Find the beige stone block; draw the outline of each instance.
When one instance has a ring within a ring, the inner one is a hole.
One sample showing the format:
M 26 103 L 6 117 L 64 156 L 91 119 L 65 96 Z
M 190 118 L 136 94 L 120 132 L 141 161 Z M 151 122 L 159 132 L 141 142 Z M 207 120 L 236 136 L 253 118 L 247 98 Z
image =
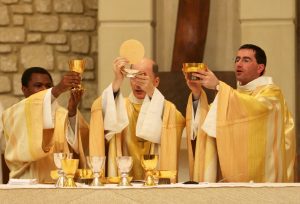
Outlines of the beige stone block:
M 70 57 L 66 55 L 58 55 L 56 59 L 57 62 L 57 66 L 58 70 L 63 71 L 68 71 L 69 69 L 69 61 Z
M 68 45 L 57 45 L 56 47 L 55 45 L 55 50 L 56 50 L 60 52 L 68 52 L 70 50 L 70 46 Z
M 54 86 L 56 85 L 61 81 L 63 74 L 59 73 L 50 73 L 52 77 Z
M 266 70 L 266 75 L 272 76 L 275 83 L 280 87 L 281 87 L 286 98 L 289 107 L 293 114 L 295 111 L 295 67 L 296 69 L 295 62 L 296 62 L 295 49 L 296 42 L 295 41 L 295 25 L 293 21 L 276 21 L 272 22 L 266 21 L 267 22 L 257 21 L 259 22 L 245 23 L 242 24 L 242 43 L 250 43 L 257 44 L 265 50 L 268 60 Z
M 98 15 L 98 11 L 96 10 L 88 10 L 84 12 L 85 17 L 86 16 L 90 16 L 96 19 L 97 19 Z
M 19 2 L 19 0 L 1 0 L 2 3 L 7 4 L 13 4 Z
M 8 25 L 10 21 L 9 16 L 8 10 L 7 6 L 0 6 L 0 25 Z
M 91 57 L 86 56 L 84 57 L 85 63 L 85 70 L 93 70 L 94 68 L 94 59 Z
M 17 97 L 12 96 L 9 94 L 4 94 L 0 96 L 1 105 L 2 104 L 4 109 L 6 109 L 19 102 L 21 100 Z
M 35 7 L 37 12 L 44 13 L 50 13 L 52 10 L 51 0 L 35 0 L 34 3 Z
M 37 33 L 30 33 L 32 34 L 27 34 L 27 41 L 31 43 L 36 42 L 40 42 L 42 39 L 42 35 Z
M 0 89 L 0 93 L 6 93 L 11 91 L 11 83 L 10 79 L 6 76 L 0 76 L 0 80 L 1 84 Z
M 17 65 L 18 59 L 16 55 L 12 54 L 11 55 L 5 56 L 0 56 L 0 70 L 4 72 L 14 72 L 18 70 Z
M 98 37 L 96 36 L 92 36 L 91 41 L 91 53 L 97 53 L 98 51 Z
M 65 34 L 49 34 L 45 36 L 45 42 L 49 44 L 65 44 L 67 42 L 67 38 Z
M 13 18 L 13 24 L 16 25 L 23 25 L 24 23 L 24 16 L 20 15 L 14 15 Z
M 295 4 L 295 0 L 240 0 L 240 19 L 244 20 L 249 19 L 294 19 L 296 10 L 294 9 L 296 8 Z
M 83 77 L 82 77 L 84 81 L 87 80 L 94 80 L 95 78 L 95 73 L 90 71 L 86 71 L 83 73 Z
M 89 52 L 90 43 L 89 40 L 89 36 L 86 34 L 73 34 L 71 37 L 71 51 L 77 53 L 83 53 L 85 54 Z
M 94 9 L 94 10 L 98 9 L 98 0 L 84 0 L 84 2 L 85 6 L 89 9 Z
M 91 17 L 77 16 L 62 16 L 61 19 L 61 29 L 65 31 L 91 31 L 95 30 L 96 23 L 96 19 Z
M 28 16 L 26 19 L 26 25 L 29 31 L 35 31 L 46 32 L 50 32 L 57 31 L 59 27 L 59 21 L 58 16 L 40 15 L 36 15 L 34 16 Z
M 9 45 L 1 45 L 0 43 L 0 53 L 8 53 L 12 51 L 12 47 Z
M 32 5 L 24 4 L 20 4 L 22 5 L 13 5 L 12 4 L 11 9 L 13 13 L 28 14 L 32 14 L 33 12 Z
M 83 7 L 82 0 L 53 0 L 54 8 L 55 11 L 59 13 L 82 13 L 83 11 Z
M 21 48 L 21 56 L 20 54 L 21 59 L 21 63 L 24 68 L 26 68 L 34 66 L 39 66 L 49 70 L 53 70 L 54 60 L 53 50 L 52 46 L 48 45 L 26 45 Z
M 152 21 L 153 19 L 153 0 L 129 0 L 123 1 L 125 0 L 99 0 L 99 20 L 102 21 Z
M 18 27 L 13 28 L 7 27 L 5 27 L 0 29 L 0 42 L 8 43 L 9 42 L 13 43 L 20 42 L 24 42 L 25 38 L 25 32 L 24 28 L 16 28 Z
M 121 23 L 117 24 L 102 23 L 97 33 L 101 33 L 98 38 L 99 49 L 98 54 L 99 69 L 98 74 L 99 84 L 100 86 L 99 93 L 102 93 L 103 89 L 110 84 L 113 78 L 113 74 L 112 65 L 114 59 L 119 56 L 119 50 L 120 46 L 125 40 L 132 39 L 136 39 L 143 43 L 145 50 L 145 56 L 153 59 L 153 30 L 152 26 L 148 23 L 131 23 L 125 24 Z M 127 85 L 123 87 L 124 93 L 129 93 L 129 88 Z
M 22 74 L 14 74 L 13 77 L 13 94 L 16 96 L 23 96 L 22 87 L 21 79 L 22 75 Z

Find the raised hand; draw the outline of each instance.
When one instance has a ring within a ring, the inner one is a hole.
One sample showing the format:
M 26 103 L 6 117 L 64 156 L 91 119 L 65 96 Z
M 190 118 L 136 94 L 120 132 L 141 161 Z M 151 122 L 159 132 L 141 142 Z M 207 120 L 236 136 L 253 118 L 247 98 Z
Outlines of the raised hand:
M 70 71 L 63 75 L 62 79 L 57 85 L 52 88 L 52 92 L 53 96 L 57 97 L 62 93 L 68 90 L 69 90 L 74 87 L 79 87 L 80 81 L 81 83 L 81 78 L 80 74 L 76 72 Z
M 197 73 L 193 76 L 196 76 L 200 78 L 200 82 L 203 87 L 205 87 L 209 89 L 216 89 L 216 87 L 219 83 L 219 80 L 211 70 L 207 69 L 207 71 L 199 71 L 199 73 Z
M 115 75 L 114 79 L 112 83 L 113 91 L 116 92 L 119 90 L 122 83 L 124 79 L 125 74 L 123 70 L 125 66 L 125 65 L 129 64 L 129 62 L 126 58 L 120 57 L 119 57 L 115 59 L 113 63 L 113 67 L 114 75 Z
M 153 83 L 153 79 L 145 73 L 142 73 L 135 76 L 135 77 L 131 79 L 135 84 L 136 85 L 140 87 L 148 96 L 152 97 L 153 93 L 154 93 L 155 87 Z

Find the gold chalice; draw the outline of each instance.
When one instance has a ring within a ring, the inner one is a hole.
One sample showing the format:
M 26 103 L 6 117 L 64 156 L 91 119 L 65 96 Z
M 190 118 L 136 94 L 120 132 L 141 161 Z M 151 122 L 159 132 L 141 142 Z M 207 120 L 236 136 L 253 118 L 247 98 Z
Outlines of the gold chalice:
M 154 176 L 154 171 L 157 165 L 158 161 L 158 155 L 149 154 L 147 155 L 142 155 L 141 158 L 141 164 L 145 171 L 145 181 L 144 186 L 152 186 L 156 185 L 155 180 L 153 174 Z
M 207 66 L 203 63 L 183 63 L 183 67 L 182 70 L 184 74 L 186 74 L 188 79 L 193 80 L 199 80 L 199 78 L 194 76 L 193 77 L 193 73 L 201 70 L 207 70 Z
M 59 176 L 55 185 L 55 187 L 64 187 L 64 184 L 66 181 L 67 180 L 62 169 L 62 165 L 61 160 L 66 159 L 66 158 L 71 159 L 73 155 L 72 153 L 65 153 L 59 152 L 61 153 L 54 153 L 53 155 L 55 166 L 56 166 L 58 170 L 58 174 Z
M 82 75 L 85 69 L 85 60 L 81 59 L 71 59 L 73 60 L 69 60 L 69 70 L 72 71 L 79 73 L 82 78 Z M 74 89 L 83 90 L 83 87 L 81 83 L 79 86 L 80 87 L 75 87 L 71 88 Z
M 102 175 L 106 157 L 104 156 L 87 156 L 87 160 L 88 166 L 92 169 L 93 175 L 93 180 L 91 184 L 91 186 L 103 186 L 104 184 L 102 183 L 100 178 Z
M 79 163 L 79 159 L 65 159 L 61 160 L 62 164 L 62 168 L 67 178 L 66 182 L 64 183 L 64 187 L 76 187 L 76 185 L 74 181 L 74 177 Z
M 128 175 L 133 165 L 133 160 L 131 156 L 119 156 L 115 158 L 117 159 L 116 160 L 119 171 L 121 174 L 121 178 L 119 183 L 118 186 L 132 186 L 132 184 L 130 183 Z

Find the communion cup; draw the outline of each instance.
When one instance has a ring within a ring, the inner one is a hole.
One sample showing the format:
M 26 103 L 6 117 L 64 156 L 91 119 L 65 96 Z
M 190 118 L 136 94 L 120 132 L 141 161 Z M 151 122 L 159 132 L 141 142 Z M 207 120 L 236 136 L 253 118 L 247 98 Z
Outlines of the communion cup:
M 83 73 L 85 69 L 85 60 L 81 59 L 71 59 L 73 60 L 69 60 L 69 70 L 72 71 L 79 73 L 82 78 Z M 74 87 L 71 89 L 83 90 L 83 87 L 81 83 L 78 87 Z
M 141 164 L 145 171 L 145 181 L 144 186 L 152 186 L 156 185 L 154 177 L 154 171 L 156 168 L 158 161 L 158 155 L 148 154 L 146 155 L 142 155 L 141 158 Z
M 203 71 L 207 70 L 207 68 L 206 64 L 202 63 L 183 63 L 183 66 L 182 70 L 184 74 L 186 74 L 188 79 L 193 80 L 199 80 L 200 78 L 192 75 L 194 74 L 192 73 L 197 72 L 201 70 L 205 70 Z
M 66 158 L 61 160 L 62 168 L 67 178 L 66 182 L 64 182 L 64 187 L 77 187 L 74 181 L 74 177 L 79 163 L 79 159 L 70 159 Z
M 67 178 L 66 178 L 62 169 L 62 165 L 61 160 L 66 159 L 66 158 L 71 159 L 73 155 L 72 153 L 65 153 L 59 152 L 61 153 L 54 153 L 53 155 L 55 166 L 56 166 L 58 170 L 58 174 L 59 176 L 56 182 L 55 187 L 64 187 L 64 183 L 66 182 Z
M 116 157 L 116 160 L 119 171 L 121 175 L 121 178 L 119 183 L 118 186 L 132 186 L 132 185 L 129 180 L 128 175 L 131 169 L 133 164 L 133 160 L 131 156 L 120 156 Z
M 87 156 L 87 162 L 90 169 L 92 170 L 93 174 L 93 180 L 91 184 L 91 186 L 103 186 L 104 184 L 102 183 L 100 178 L 102 175 L 106 157 L 104 156 Z

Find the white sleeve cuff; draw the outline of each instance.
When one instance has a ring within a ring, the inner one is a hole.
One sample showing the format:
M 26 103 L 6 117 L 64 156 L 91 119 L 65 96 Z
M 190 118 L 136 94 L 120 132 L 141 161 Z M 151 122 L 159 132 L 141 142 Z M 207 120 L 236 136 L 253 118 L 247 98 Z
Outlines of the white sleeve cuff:
M 107 132 L 105 136 L 107 140 L 109 140 L 113 134 L 119 133 L 127 126 L 128 126 L 129 122 L 125 105 L 125 101 L 123 96 L 120 92 L 116 98 L 115 99 L 113 93 L 112 84 L 111 84 L 103 91 L 102 98 L 102 106 L 103 114 L 104 126 L 104 130 Z

